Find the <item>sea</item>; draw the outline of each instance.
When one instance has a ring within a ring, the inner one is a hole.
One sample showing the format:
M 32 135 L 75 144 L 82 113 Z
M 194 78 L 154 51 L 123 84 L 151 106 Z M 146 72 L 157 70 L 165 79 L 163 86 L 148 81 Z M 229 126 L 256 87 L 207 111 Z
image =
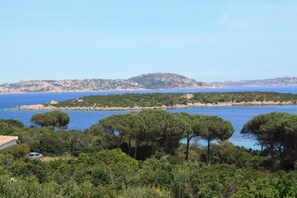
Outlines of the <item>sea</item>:
M 33 104 L 41 104 L 48 103 L 53 100 L 56 101 L 60 101 L 79 98 L 84 96 L 95 95 L 121 94 L 128 93 L 186 93 L 209 92 L 249 92 L 253 91 L 262 92 L 267 92 L 290 93 L 297 94 L 297 86 L 251 86 L 247 87 L 214 88 L 208 88 L 176 90 L 156 90 L 134 91 L 117 91 L 95 92 L 80 92 L 58 93 L 39 93 L 17 94 L 0 94 L 0 119 L 13 119 L 21 121 L 27 126 L 31 126 L 30 119 L 34 114 L 46 112 L 45 110 L 15 110 L 17 106 Z M 259 149 L 260 147 L 254 137 L 248 136 L 243 136 L 240 132 L 244 124 L 255 116 L 261 114 L 273 112 L 284 112 L 297 114 L 297 105 L 286 105 L 282 106 L 237 106 L 215 107 L 196 107 L 176 109 L 168 109 L 167 112 L 186 112 L 192 114 L 203 114 L 219 116 L 231 122 L 234 128 L 234 132 L 232 136 L 229 140 L 231 142 L 235 145 L 253 149 Z M 78 130 L 82 131 L 99 122 L 103 118 L 107 117 L 113 114 L 124 114 L 131 111 L 88 111 L 66 110 L 70 117 L 70 122 L 68 128 L 70 130 Z M 204 142 L 200 140 L 195 140 L 202 144 L 203 146 Z

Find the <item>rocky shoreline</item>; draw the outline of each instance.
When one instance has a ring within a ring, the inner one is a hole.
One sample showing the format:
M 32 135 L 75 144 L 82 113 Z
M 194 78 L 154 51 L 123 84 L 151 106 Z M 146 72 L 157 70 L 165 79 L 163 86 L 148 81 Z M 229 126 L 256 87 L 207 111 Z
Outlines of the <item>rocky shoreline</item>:
M 278 105 L 297 105 L 296 101 L 279 102 L 269 101 L 253 101 L 249 102 L 238 102 L 206 103 L 188 103 L 187 105 L 181 104 L 179 104 L 171 106 L 164 106 L 166 105 L 160 106 L 140 107 L 136 106 L 132 107 L 98 107 L 94 106 L 88 107 L 58 107 L 51 105 L 38 104 L 34 105 L 26 105 L 18 106 L 14 109 L 19 110 L 69 110 L 90 111 L 117 111 L 134 110 L 138 110 L 159 109 L 176 109 L 181 108 L 202 107 L 209 107 L 238 106 L 257 106 Z

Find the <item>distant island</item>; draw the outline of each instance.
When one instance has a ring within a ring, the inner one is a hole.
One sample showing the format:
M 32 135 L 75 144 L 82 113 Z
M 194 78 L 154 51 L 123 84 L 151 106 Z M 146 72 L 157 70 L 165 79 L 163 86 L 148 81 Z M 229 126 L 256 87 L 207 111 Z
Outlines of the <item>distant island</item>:
M 149 74 L 145 74 L 127 79 L 119 79 L 115 80 L 109 79 L 96 79 L 74 80 L 40 80 L 22 81 L 18 83 L 8 83 L 0 85 L 0 93 L 24 93 L 47 92 L 85 92 L 108 91 L 135 90 L 165 89 L 190 89 L 210 87 L 207 83 L 197 81 L 186 77 L 181 75 L 170 73 L 151 73 Z
M 21 81 L 17 83 L 10 83 L 0 84 L 0 94 L 9 93 L 29 93 L 52 92 L 87 92 L 110 91 L 135 90 L 139 90 L 182 89 L 214 88 L 219 87 L 249 86 L 284 86 L 297 85 L 297 77 L 287 77 L 270 79 L 258 80 L 231 81 L 221 82 L 214 82 L 208 83 L 195 80 L 178 74 L 170 73 L 149 73 L 127 79 L 95 79 L 73 80 L 39 80 Z
M 100 110 L 132 110 L 155 109 L 181 108 L 211 106 L 236 106 L 259 105 L 297 105 L 297 94 L 289 94 L 269 92 L 232 92 L 230 93 L 189 93 L 185 94 L 175 93 L 136 94 L 129 93 L 129 94 L 106 95 L 96 96 L 88 96 L 59 102 L 53 101 L 47 104 L 27 105 L 17 107 L 18 110 L 93 110 L 91 111 Z
M 242 86 L 296 86 L 297 84 L 297 76 L 291 76 L 289 77 L 275 78 L 271 79 L 255 80 L 247 80 L 235 81 L 217 82 L 213 82 L 208 85 L 217 86 L 229 87 Z

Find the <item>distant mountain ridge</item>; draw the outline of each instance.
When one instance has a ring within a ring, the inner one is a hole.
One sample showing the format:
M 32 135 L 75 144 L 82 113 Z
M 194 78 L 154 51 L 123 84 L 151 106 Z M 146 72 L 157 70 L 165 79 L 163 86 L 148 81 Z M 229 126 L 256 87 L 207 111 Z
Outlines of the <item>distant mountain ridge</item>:
M 108 91 L 133 90 L 142 90 L 165 89 L 193 89 L 197 88 L 220 87 L 250 86 L 297 86 L 297 76 L 258 80 L 249 80 L 235 81 L 217 82 L 207 83 L 203 82 L 199 82 L 193 79 L 188 78 L 182 75 L 171 73 L 149 73 L 127 79 L 95 79 L 73 80 L 39 80 L 21 81 L 17 83 L 10 83 L 0 84 L 0 94 L 9 93 L 27 93 L 50 92 L 85 92 Z
M 228 87 L 241 86 L 290 86 L 297 85 L 297 76 L 289 76 L 287 77 L 275 78 L 271 79 L 255 80 L 249 80 L 233 81 L 219 82 L 215 82 L 209 83 L 210 85 L 215 86 L 224 86 Z
M 202 87 L 207 87 L 209 86 L 205 83 L 194 80 L 181 75 L 170 73 L 151 73 L 149 74 L 144 74 L 140 76 L 133 77 L 129 79 L 118 79 L 114 80 L 110 79 L 96 79 L 74 80 L 39 80 L 21 81 L 17 83 L 6 83 L 0 85 L 0 93 L 24 93 L 47 92 L 90 92 L 101 91 L 124 90 L 134 90 L 157 89 L 190 89 Z

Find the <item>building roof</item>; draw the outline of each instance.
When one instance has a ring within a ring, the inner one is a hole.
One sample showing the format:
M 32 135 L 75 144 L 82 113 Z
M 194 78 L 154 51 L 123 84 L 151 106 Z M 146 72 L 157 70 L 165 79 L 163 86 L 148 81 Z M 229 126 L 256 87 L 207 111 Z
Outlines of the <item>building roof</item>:
M 18 140 L 18 137 L 16 136 L 4 136 L 0 135 L 0 146 L 8 143 L 12 141 L 14 141 Z

